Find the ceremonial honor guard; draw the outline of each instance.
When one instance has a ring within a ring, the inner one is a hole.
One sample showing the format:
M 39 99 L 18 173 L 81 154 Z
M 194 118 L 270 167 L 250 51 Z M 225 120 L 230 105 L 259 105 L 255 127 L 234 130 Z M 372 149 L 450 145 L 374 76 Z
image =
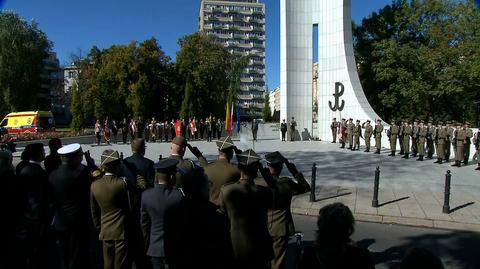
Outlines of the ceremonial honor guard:
M 375 154 L 380 154 L 381 146 L 381 141 L 382 133 L 384 129 L 383 124 L 382 126 L 381 121 L 382 120 L 378 119 L 374 129 L 374 136 L 376 145 L 376 150 Z
M 347 126 L 347 137 L 349 145 L 348 149 L 352 150 L 353 148 L 353 137 L 354 127 L 353 120 L 351 117 L 348 121 Z
M 406 122 L 404 120 L 399 122 L 399 132 L 398 137 L 400 149 L 399 155 L 403 156 L 404 154 L 403 137 L 404 131 L 406 124 Z
M 442 164 L 445 157 L 445 147 L 447 144 L 447 127 L 443 122 L 439 122 L 439 126 L 440 126 L 437 130 L 436 143 L 437 141 L 437 161 L 434 163 Z
M 425 152 L 425 144 L 427 133 L 427 129 L 424 125 L 424 121 L 421 121 L 419 127 L 417 145 L 419 157 L 417 160 L 418 161 L 422 161 L 424 160 Z
M 474 170 L 480 170 L 480 130 L 479 128 L 475 134 L 474 139 L 474 143 L 476 151 L 477 157 L 477 168 Z
M 283 119 L 283 122 L 281 124 L 281 129 L 282 141 L 286 141 L 285 138 L 286 140 L 286 135 L 288 127 L 287 126 L 287 122 L 286 124 L 285 119 Z
M 447 121 L 447 138 L 445 148 L 445 161 L 448 162 L 449 162 L 451 153 L 451 149 L 453 140 L 454 132 L 454 128 L 452 127 L 452 123 L 451 121 Z
M 428 122 L 427 133 L 427 139 L 426 137 L 427 143 L 427 157 L 428 159 L 432 159 L 435 152 L 434 143 L 434 136 L 435 128 L 432 124 L 432 120 Z
M 391 156 L 395 156 L 396 152 L 396 148 L 397 138 L 399 131 L 399 127 L 396 125 L 394 120 L 392 120 L 389 131 L 389 135 L 390 143 L 391 154 L 388 155 Z
M 372 121 L 368 120 L 361 126 L 365 129 L 364 133 L 364 137 L 365 141 L 366 149 L 364 152 L 370 152 L 371 143 L 371 139 L 373 132 L 373 127 L 371 126 L 371 122 Z
M 353 133 L 353 137 L 354 143 L 352 151 L 353 150 L 359 150 L 360 146 L 360 137 L 362 137 L 362 129 L 360 124 L 360 120 L 356 120 L 356 124 L 354 127 Z
M 404 156 L 401 158 L 409 159 L 410 149 L 410 138 L 412 131 L 412 129 L 411 124 L 410 126 L 406 120 L 405 123 L 403 134 L 403 144 L 404 152 L 403 150 Z
M 295 234 L 295 230 L 294 223 L 291 211 L 291 201 L 293 196 L 302 194 L 310 191 L 310 187 L 302 173 L 299 172 L 294 164 L 285 159 L 278 151 L 264 155 L 271 174 L 275 182 L 276 186 L 275 198 L 273 206 L 268 211 L 268 228 L 273 240 L 273 245 L 274 257 L 272 261 L 271 269 L 278 269 L 285 268 L 286 251 L 289 237 Z M 286 177 L 280 177 L 284 163 L 288 170 L 294 178 Z M 266 181 L 262 178 L 256 178 L 255 184 L 267 187 Z
M 461 167 L 461 164 L 464 159 L 463 146 L 464 148 L 465 141 L 467 136 L 465 131 L 462 127 L 461 123 L 458 123 L 456 129 L 454 133 L 455 149 L 455 162 L 456 163 L 451 166 Z
M 297 124 L 294 118 L 295 117 L 292 117 L 290 123 L 290 141 L 295 141 L 296 128 Z
M 465 122 L 463 130 L 464 130 L 466 136 L 464 144 L 464 159 L 463 161 L 465 165 L 468 165 L 468 163 L 470 155 L 470 150 L 471 140 L 473 137 L 473 132 L 471 128 L 470 129 L 470 124 L 469 122 Z
M 417 119 L 415 119 L 414 122 L 412 129 L 412 136 L 411 134 L 412 143 L 411 147 L 412 151 L 412 155 L 413 157 L 417 157 L 418 153 L 418 142 L 419 123 Z
M 345 148 L 346 139 L 347 133 L 347 127 L 346 120 L 344 119 L 342 119 L 340 125 L 340 137 L 341 147 L 339 148 Z
M 333 118 L 333 120 L 330 126 L 332 133 L 332 143 L 336 143 L 337 135 L 339 124 L 339 122 L 337 122 L 336 118 Z

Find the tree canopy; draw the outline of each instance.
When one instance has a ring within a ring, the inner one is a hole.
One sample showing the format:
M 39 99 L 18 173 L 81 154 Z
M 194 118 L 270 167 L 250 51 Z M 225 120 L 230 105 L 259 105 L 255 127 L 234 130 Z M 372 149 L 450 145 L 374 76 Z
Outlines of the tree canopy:
M 439 120 L 475 121 L 475 101 L 480 101 L 479 79 L 480 75 L 480 13 L 473 0 L 458 1 L 442 0 L 398 0 L 365 18 L 360 26 L 354 26 L 355 49 L 361 81 L 368 99 L 376 111 L 385 119 L 410 119 L 417 118 Z

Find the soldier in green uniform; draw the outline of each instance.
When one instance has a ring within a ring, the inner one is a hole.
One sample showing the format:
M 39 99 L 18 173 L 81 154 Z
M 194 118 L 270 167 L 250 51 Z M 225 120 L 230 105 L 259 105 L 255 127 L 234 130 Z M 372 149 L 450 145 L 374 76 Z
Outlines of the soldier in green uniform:
M 121 167 L 120 157 L 117 151 L 109 150 L 105 150 L 101 156 L 101 165 L 102 169 L 105 173 L 102 178 L 93 182 L 91 186 L 91 197 L 90 201 L 92 217 L 94 225 L 99 232 L 99 238 L 103 243 L 103 252 L 104 268 L 121 269 L 131 268 L 132 263 L 129 254 L 128 237 L 127 224 L 130 220 L 130 212 L 131 208 L 128 187 L 125 179 L 118 177 Z
M 352 150 L 353 148 L 353 135 L 354 127 L 353 120 L 351 117 L 348 121 L 347 126 L 347 137 L 349 145 L 348 149 Z
M 475 134 L 474 139 L 474 143 L 476 151 L 477 157 L 477 162 L 478 164 L 476 169 L 474 170 L 480 170 L 480 130 L 479 128 Z
M 181 188 L 183 185 L 183 180 L 188 173 L 196 166 L 193 161 L 183 158 L 185 154 L 186 150 L 188 144 L 186 139 L 182 136 L 178 136 L 173 139 L 171 146 L 171 153 L 168 159 L 175 159 L 179 161 L 177 165 L 176 183 L 176 187 Z
M 427 135 L 426 139 L 427 143 L 427 157 L 428 159 L 432 159 L 435 152 L 434 143 L 434 136 L 435 128 L 432 124 L 432 120 L 428 122 L 427 131 Z
M 330 128 L 331 128 L 333 141 L 332 142 L 332 143 L 336 143 L 337 135 L 338 131 L 339 123 L 336 119 L 337 118 L 333 118 Z
M 289 122 L 290 136 L 290 141 L 293 142 L 295 141 L 296 129 L 297 124 L 294 118 L 295 117 L 292 117 L 290 123 Z
M 454 133 L 454 128 L 452 127 L 452 123 L 451 121 L 447 121 L 447 137 L 445 147 L 445 161 L 449 163 L 451 152 L 452 141 Z
M 388 132 L 390 143 L 391 154 L 387 155 L 390 156 L 395 156 L 396 152 L 396 146 L 397 138 L 399 131 L 399 127 L 396 125 L 394 120 L 392 120 L 389 131 Z
M 427 134 L 427 129 L 424 124 L 424 123 L 423 119 L 420 123 L 419 127 L 417 145 L 419 157 L 417 160 L 418 161 L 422 161 L 424 160 L 425 152 L 425 142 Z
M 275 181 L 276 189 L 273 206 L 268 211 L 268 228 L 273 240 L 273 246 L 274 256 L 271 268 L 276 269 L 285 268 L 285 259 L 289 236 L 293 236 L 295 232 L 294 223 L 291 211 L 291 201 L 293 196 L 302 194 L 310 191 L 310 187 L 302 173 L 298 171 L 295 165 L 287 160 L 278 151 L 265 155 L 271 175 Z M 281 177 L 281 173 L 283 168 L 283 163 L 294 178 L 286 177 Z M 257 178 L 255 181 L 256 184 L 262 186 L 268 186 L 263 178 Z
M 360 124 L 360 120 L 356 120 L 356 124 L 353 129 L 353 138 L 354 144 L 353 142 L 353 147 L 352 151 L 359 150 L 360 146 L 360 138 L 362 135 L 362 129 Z
M 270 261 L 273 257 L 272 239 L 267 226 L 268 222 L 267 215 L 268 209 L 272 207 L 273 197 L 272 189 L 257 185 L 253 182 L 257 178 L 259 168 L 263 170 L 264 178 L 268 186 L 276 188 L 275 184 L 270 173 L 266 174 L 264 169 L 260 167 L 260 157 L 251 149 L 236 155 L 240 172 L 240 180 L 235 183 L 226 184 L 221 189 L 220 196 L 221 204 L 219 209 L 227 215 L 230 222 L 230 234 L 234 258 L 235 268 L 244 268 L 267 269 Z
M 366 148 L 367 149 L 363 152 L 370 152 L 371 143 L 371 139 L 373 132 L 373 128 L 371 125 L 371 121 L 369 120 L 367 120 L 366 123 L 362 124 L 362 126 L 365 130 L 364 132 L 364 136 Z
M 196 147 L 193 147 L 192 153 L 199 159 L 200 164 L 204 169 L 204 171 L 208 178 L 209 182 L 209 193 L 210 201 L 218 206 L 219 206 L 221 202 L 219 197 L 221 188 L 226 184 L 237 182 L 241 176 L 237 166 L 230 163 L 234 155 L 236 148 L 230 136 L 228 136 L 216 141 L 216 143 L 219 153 L 218 159 L 212 163 L 208 163 L 204 156 L 200 153 Z
M 403 133 L 403 140 L 404 156 L 401 158 L 409 159 L 410 149 L 410 139 L 412 131 L 412 126 L 406 122 Z
M 461 167 L 461 162 L 462 162 L 464 158 L 463 149 L 465 142 L 466 138 L 466 134 L 465 130 L 463 130 L 462 126 L 459 122 L 456 129 L 454 133 L 455 151 L 455 162 L 456 163 L 451 166 Z
M 411 134 L 412 144 L 411 146 L 412 150 L 412 155 L 413 157 L 417 157 L 418 153 L 418 149 L 417 145 L 418 145 L 417 141 L 418 139 L 419 123 L 417 119 L 415 119 L 414 122 L 412 129 L 412 136 Z
M 384 129 L 383 124 L 382 126 L 381 121 L 382 120 L 378 119 L 375 126 L 374 131 L 375 144 L 376 148 L 375 154 L 380 154 L 381 146 L 381 141 L 382 133 Z
M 437 161 L 433 163 L 435 163 L 442 164 L 445 157 L 445 148 L 447 144 L 447 127 L 445 123 L 441 122 L 439 122 L 440 128 L 438 128 L 437 133 L 436 142 L 437 140 Z
M 471 139 L 473 138 L 473 132 L 471 128 L 470 129 L 470 124 L 469 122 L 465 122 L 463 130 L 464 130 L 466 137 L 464 144 L 464 159 L 463 161 L 465 165 L 468 165 L 468 163 L 470 156 Z
M 398 137 L 400 149 L 399 155 L 403 156 L 404 154 L 403 137 L 405 127 L 406 123 L 405 120 L 401 120 L 403 121 L 399 121 L 399 132 Z

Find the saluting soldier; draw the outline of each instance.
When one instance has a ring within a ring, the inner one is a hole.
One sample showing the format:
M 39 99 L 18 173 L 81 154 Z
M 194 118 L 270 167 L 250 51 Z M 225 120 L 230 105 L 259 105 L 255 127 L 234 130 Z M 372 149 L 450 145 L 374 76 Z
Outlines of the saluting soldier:
M 464 164 L 467 165 L 468 165 L 468 163 L 470 155 L 470 150 L 471 140 L 473 137 L 473 132 L 471 128 L 470 129 L 470 124 L 469 122 L 465 122 L 463 130 L 465 131 L 466 137 L 464 144 Z
M 275 181 L 276 186 L 275 199 L 273 205 L 268 211 L 268 228 L 273 240 L 273 245 L 274 257 L 272 261 L 271 269 L 278 269 L 285 268 L 286 253 L 289 236 L 294 235 L 295 231 L 294 223 L 291 211 L 291 201 L 293 196 L 302 194 L 310 191 L 310 187 L 302 173 L 297 170 L 296 166 L 285 158 L 277 151 L 265 155 L 271 175 Z M 283 168 L 283 163 L 294 178 L 280 176 Z M 262 178 L 256 178 L 255 184 L 267 187 L 266 181 Z
M 478 164 L 476 169 L 474 170 L 480 170 L 480 130 L 479 128 L 475 134 L 474 139 L 474 143 L 476 151 L 477 157 L 477 162 Z
M 332 143 L 336 143 L 337 135 L 339 124 L 339 122 L 337 122 L 336 118 L 333 118 L 332 122 L 330 126 L 332 132 L 332 136 L 333 140 Z
M 399 133 L 398 137 L 400 149 L 399 155 L 403 156 L 404 154 L 404 150 L 403 141 L 404 131 L 406 123 L 405 120 L 403 120 L 399 122 Z
M 171 146 L 171 153 L 168 159 L 174 159 L 178 160 L 176 178 L 176 187 L 182 188 L 183 184 L 183 180 L 188 173 L 195 167 L 195 165 L 192 160 L 184 159 L 185 152 L 186 154 L 186 149 L 188 144 L 186 139 L 182 136 L 178 136 L 173 139 Z
M 345 144 L 347 139 L 347 127 L 346 120 L 342 118 L 340 125 L 339 131 L 340 135 L 340 139 L 341 147 L 339 148 L 345 148 Z
M 451 166 L 461 167 L 461 162 L 462 162 L 464 158 L 463 149 L 465 142 L 466 138 L 466 134 L 465 130 L 463 130 L 461 123 L 458 123 L 455 131 L 454 134 L 455 140 L 454 138 L 455 144 L 455 162 L 456 163 Z
M 237 166 L 230 163 L 234 155 L 236 148 L 230 136 L 228 136 L 216 141 L 219 154 L 218 159 L 210 164 L 208 162 L 199 150 L 195 147 L 192 148 L 192 152 L 199 160 L 200 164 L 204 169 L 205 174 L 207 175 L 210 186 L 209 193 L 210 201 L 218 206 L 221 204 L 220 197 L 220 190 L 225 184 L 237 182 L 240 178 L 240 172 Z M 238 149 L 237 152 L 241 152 Z
M 374 135 L 376 146 L 376 150 L 375 154 L 380 154 L 381 146 L 381 141 L 382 133 L 384 129 L 383 124 L 382 126 L 381 121 L 382 120 L 378 119 L 374 129 Z
M 406 121 L 405 120 L 405 124 L 406 122 L 403 133 L 403 138 L 404 156 L 401 158 L 409 159 L 410 149 L 410 139 L 412 131 L 412 126 Z
M 361 126 L 365 129 L 364 133 L 364 137 L 365 141 L 366 149 L 364 152 L 370 152 L 371 143 L 371 139 L 373 132 L 373 127 L 371 126 L 371 122 L 372 121 L 368 120 Z
M 353 120 L 351 117 L 348 121 L 347 126 L 347 137 L 349 145 L 348 149 L 352 150 L 353 148 L 353 137 L 354 127 Z
M 436 141 L 437 139 L 437 161 L 433 163 L 435 163 L 442 164 L 443 160 L 445 157 L 445 147 L 447 144 L 447 127 L 445 123 L 441 122 L 438 123 L 442 127 L 438 127 Z
M 426 137 L 427 143 L 427 157 L 428 159 L 432 159 L 435 152 L 434 143 L 434 138 L 435 128 L 432 124 L 432 120 L 428 122 L 427 131 L 427 139 Z
M 399 127 L 396 125 L 394 120 L 392 120 L 391 125 L 389 131 L 390 146 L 391 152 L 392 153 L 387 156 L 395 156 L 396 152 L 396 147 L 397 139 L 399 131 Z
M 447 138 L 445 146 L 445 161 L 448 162 L 449 162 L 451 153 L 452 142 L 454 134 L 454 128 L 452 127 L 452 123 L 451 121 L 447 121 Z
M 223 186 L 220 193 L 221 201 L 221 211 L 225 213 L 228 217 L 230 221 L 230 234 L 234 258 L 235 268 L 244 268 L 267 269 L 269 263 L 273 257 L 272 239 L 267 226 L 268 221 L 267 216 L 268 209 L 272 207 L 273 193 L 271 189 L 254 184 L 260 165 L 260 157 L 252 150 L 250 149 L 237 155 L 238 167 L 241 173 L 240 180 L 235 183 L 228 184 Z M 268 186 L 272 187 L 271 176 L 270 177 L 264 176 Z
M 357 150 L 359 150 L 360 146 L 360 138 L 362 135 L 362 129 L 360 124 L 360 120 L 356 120 L 356 124 L 354 127 L 353 133 L 353 137 L 354 143 L 352 151 Z
M 418 157 L 417 161 L 422 161 L 424 160 L 425 152 L 425 142 L 427 134 L 427 129 L 424 124 L 424 120 L 420 121 L 420 122 L 418 134 L 417 146 L 419 155 L 419 159 Z
M 419 128 L 418 121 L 419 120 L 415 119 L 414 122 L 412 129 L 412 133 L 411 137 L 412 141 L 411 150 L 412 148 L 412 155 L 413 157 L 417 157 L 418 153 L 418 142 L 417 144 Z

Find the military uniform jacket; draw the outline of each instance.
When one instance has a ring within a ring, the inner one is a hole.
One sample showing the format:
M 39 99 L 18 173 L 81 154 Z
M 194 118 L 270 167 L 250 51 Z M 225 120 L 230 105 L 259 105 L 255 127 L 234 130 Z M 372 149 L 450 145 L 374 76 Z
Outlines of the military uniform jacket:
M 335 122 L 337 121 L 333 122 L 332 121 L 330 128 L 335 130 L 336 129 L 339 127 L 339 122 Z
M 55 208 L 55 215 L 53 225 L 57 231 L 62 231 L 74 228 L 79 228 L 89 230 L 92 224 L 89 204 L 90 202 L 90 187 L 93 179 L 87 167 L 83 165 L 78 166 L 76 169 L 70 168 L 68 165 L 64 164 L 50 174 L 49 178 L 50 192 Z
M 433 140 L 435 132 L 435 127 L 433 126 L 429 127 L 427 127 L 427 139 L 429 140 Z
M 417 125 L 414 125 L 412 128 L 412 137 L 413 139 L 417 139 L 418 138 L 419 128 L 421 128 Z
M 353 135 L 354 127 L 355 125 L 352 123 L 347 123 L 347 133 Z
M 404 138 L 411 136 L 412 132 L 412 127 L 407 125 L 407 126 L 404 127 L 403 137 L 406 137 Z
M 446 143 L 447 135 L 447 129 L 445 128 L 439 128 L 438 131 L 437 135 L 438 133 L 437 141 L 438 139 L 438 144 L 444 144 Z
M 455 133 L 457 134 L 455 134 L 455 138 L 458 144 L 459 142 L 463 143 L 465 140 L 467 136 L 466 137 L 466 133 L 465 130 L 461 129 L 457 129 Z
M 376 138 L 380 138 L 382 133 L 384 129 L 383 125 L 379 124 L 375 125 L 374 133 L 374 137 Z
M 170 210 L 174 210 L 180 203 L 183 197 L 181 191 L 176 188 L 169 187 L 163 184 L 155 184 L 154 188 L 148 189 L 143 193 L 141 201 L 141 221 L 142 231 L 148 245 L 147 255 L 154 257 L 165 257 L 164 246 L 164 217 Z
M 236 183 L 228 184 L 222 187 L 221 192 L 221 210 L 226 213 L 230 221 L 230 235 L 232 243 L 232 247 L 235 259 L 241 261 L 269 261 L 273 256 L 272 241 L 267 226 L 267 213 L 272 204 L 273 195 L 271 189 L 261 186 L 240 181 Z
M 218 206 L 221 204 L 220 197 L 220 193 L 222 186 L 228 183 L 233 183 L 238 181 L 240 177 L 240 172 L 237 166 L 229 163 L 226 159 L 220 159 L 214 162 L 209 164 L 205 158 L 202 155 L 199 160 L 201 165 L 204 169 L 204 171 L 208 178 L 210 184 L 209 192 L 210 190 L 210 201 Z
M 268 228 L 271 236 L 275 237 L 288 236 L 294 235 L 295 231 L 294 223 L 291 211 L 291 201 L 293 196 L 305 193 L 310 191 L 310 186 L 305 179 L 302 173 L 297 173 L 295 177 L 296 182 L 288 177 L 275 178 L 276 188 L 274 192 L 274 203 L 268 211 Z M 260 177 L 255 180 L 255 184 L 267 187 L 267 185 L 264 179 Z
M 464 129 L 466 137 L 466 144 L 470 145 L 471 144 L 471 140 L 473 136 L 473 132 L 472 129 L 468 128 L 467 128 L 465 129 Z
M 194 163 L 190 160 L 186 159 L 183 159 L 183 157 L 178 155 L 172 155 L 168 158 L 172 159 L 176 159 L 180 162 L 177 165 L 178 172 L 176 174 L 176 187 L 180 188 L 183 187 L 183 180 L 184 176 L 190 172 L 194 167 Z
M 391 136 L 395 136 L 396 138 L 397 134 L 398 136 L 399 130 L 398 126 L 394 125 L 391 125 L 390 128 L 390 134 Z
M 128 230 L 128 221 L 130 211 L 129 196 L 126 180 L 112 175 L 107 174 L 100 179 L 92 183 L 91 190 L 90 202 L 93 222 L 98 231 L 100 229 L 99 240 L 122 240 L 126 239 L 126 230 Z
M 454 136 L 454 129 L 451 127 L 447 127 L 447 141 L 449 141 L 449 142 L 453 140 Z
M 361 126 L 359 125 L 355 125 L 353 129 L 353 135 L 356 136 L 361 136 L 362 132 L 361 131 Z
M 419 138 L 421 138 L 425 139 L 427 135 L 427 128 L 425 127 L 420 127 L 419 129 L 418 136 L 419 134 Z
M 370 125 L 366 126 L 365 129 L 364 134 L 365 138 L 370 138 L 372 136 L 373 132 L 373 127 Z

